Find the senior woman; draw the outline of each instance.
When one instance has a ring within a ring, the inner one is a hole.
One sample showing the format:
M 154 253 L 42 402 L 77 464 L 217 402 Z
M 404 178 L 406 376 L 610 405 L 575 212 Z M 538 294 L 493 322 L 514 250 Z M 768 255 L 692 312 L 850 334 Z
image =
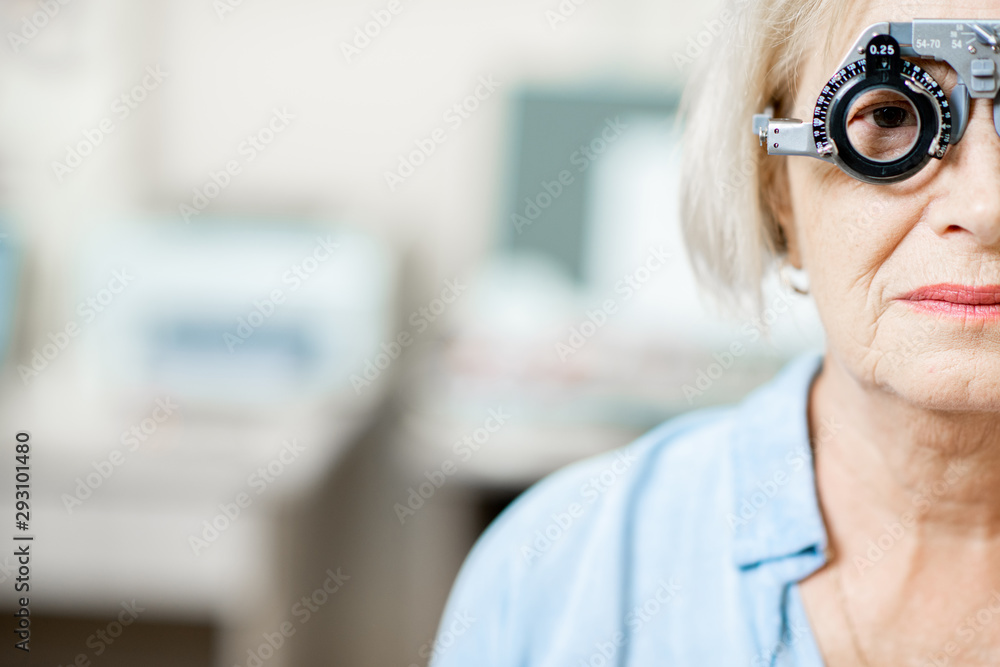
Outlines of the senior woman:
M 762 274 L 784 262 L 805 272 L 827 335 L 826 353 L 801 356 L 736 406 L 698 410 L 667 422 L 620 451 L 575 464 L 536 485 L 501 515 L 478 543 L 463 568 L 443 617 L 433 662 L 436 667 L 653 665 L 702 666 L 756 665 L 905 666 L 1000 665 L 1000 105 L 993 107 L 998 85 L 1000 2 L 754 0 L 731 3 L 728 27 L 685 94 L 686 156 L 683 211 L 687 243 L 700 277 L 737 305 L 758 302 Z

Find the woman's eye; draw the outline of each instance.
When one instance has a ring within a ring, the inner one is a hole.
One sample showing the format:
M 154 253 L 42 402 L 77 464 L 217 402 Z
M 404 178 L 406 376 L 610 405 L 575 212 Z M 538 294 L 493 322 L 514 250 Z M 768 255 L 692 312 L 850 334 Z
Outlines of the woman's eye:
M 875 109 L 871 114 L 874 122 L 878 127 L 887 128 L 896 128 L 912 123 L 908 123 L 908 114 L 907 110 L 893 106 L 888 106 Z
M 886 89 L 881 89 L 862 95 L 852 106 L 847 129 L 848 140 L 854 149 L 862 156 L 872 161 L 883 162 L 899 159 L 915 146 L 919 138 L 919 119 L 916 109 L 911 101 L 897 91 Z

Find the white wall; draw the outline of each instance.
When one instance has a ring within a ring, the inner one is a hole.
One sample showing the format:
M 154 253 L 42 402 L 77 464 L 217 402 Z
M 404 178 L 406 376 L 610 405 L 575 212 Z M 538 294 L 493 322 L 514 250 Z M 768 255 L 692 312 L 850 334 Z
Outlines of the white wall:
M 345 2 L 245 0 L 222 17 L 215 7 L 234 0 L 167 1 L 71 0 L 17 54 L 5 43 L 0 52 L 0 155 L 10 187 L 3 198 L 40 263 L 40 289 L 58 303 L 58 286 L 77 237 L 102 218 L 151 210 L 172 212 L 217 168 L 233 157 L 245 135 L 264 126 L 274 106 L 287 107 L 297 119 L 215 202 L 211 212 L 306 212 L 332 217 L 343 215 L 404 244 L 414 242 L 420 254 L 425 289 L 463 270 L 491 240 L 505 164 L 505 98 L 498 94 L 487 100 L 407 182 L 391 193 L 382 175 L 418 140 L 443 123 L 442 113 L 474 90 L 479 76 L 494 76 L 507 94 L 520 82 L 585 83 L 600 81 L 671 85 L 685 74 L 673 58 L 716 12 L 716 3 L 588 0 L 575 8 L 573 15 L 553 28 L 545 12 L 558 10 L 559 2 L 400 0 L 401 12 L 350 64 L 339 47 L 389 1 Z M 170 75 L 77 170 L 59 183 L 50 164 L 110 111 L 112 101 L 140 80 L 145 66 L 158 64 Z M 4 3 L 3 32 L 21 30 L 21 18 L 37 10 L 35 2 Z

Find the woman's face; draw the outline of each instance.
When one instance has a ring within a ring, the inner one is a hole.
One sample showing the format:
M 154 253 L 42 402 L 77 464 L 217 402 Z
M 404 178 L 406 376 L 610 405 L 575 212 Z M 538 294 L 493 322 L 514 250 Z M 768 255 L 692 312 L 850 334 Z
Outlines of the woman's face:
M 786 158 L 790 217 L 783 221 L 791 237 L 793 261 L 807 269 L 813 294 L 826 329 L 830 351 L 859 382 L 883 389 L 927 409 L 1000 411 L 1000 141 L 993 124 L 992 100 L 973 100 L 967 129 L 959 144 L 950 147 L 942 161 L 934 159 L 913 177 L 890 185 L 867 184 L 854 179 L 835 166 L 815 159 Z M 817 96 L 864 27 L 877 22 L 925 18 L 1000 19 L 1000 1 L 912 2 L 857 2 L 851 25 L 839 27 L 832 53 L 822 54 L 822 39 L 801 70 L 798 94 L 790 117 L 810 119 Z M 956 286 L 997 288 L 996 306 L 955 304 Z M 950 96 L 957 75 L 946 64 L 918 60 Z M 908 293 L 927 286 L 945 286 L 934 298 L 918 302 L 907 298 Z

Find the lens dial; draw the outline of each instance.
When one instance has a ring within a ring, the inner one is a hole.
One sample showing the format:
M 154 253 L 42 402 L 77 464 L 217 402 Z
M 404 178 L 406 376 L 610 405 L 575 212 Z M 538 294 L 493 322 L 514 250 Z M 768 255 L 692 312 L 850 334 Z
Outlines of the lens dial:
M 852 175 L 868 182 L 889 182 L 906 178 L 922 167 L 930 157 L 942 158 L 950 142 L 952 114 L 947 96 L 929 73 L 915 64 L 898 57 L 898 48 L 892 53 L 893 63 L 870 76 L 865 58 L 854 61 L 837 72 L 822 89 L 814 109 L 813 132 L 817 153 L 831 158 Z M 874 38 L 869 45 L 870 50 L 876 46 Z M 887 48 L 884 42 L 878 47 Z

